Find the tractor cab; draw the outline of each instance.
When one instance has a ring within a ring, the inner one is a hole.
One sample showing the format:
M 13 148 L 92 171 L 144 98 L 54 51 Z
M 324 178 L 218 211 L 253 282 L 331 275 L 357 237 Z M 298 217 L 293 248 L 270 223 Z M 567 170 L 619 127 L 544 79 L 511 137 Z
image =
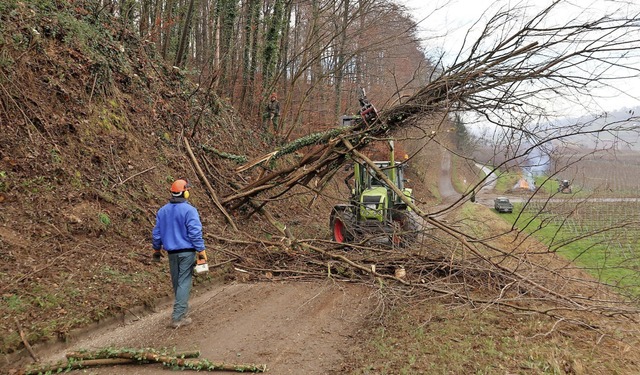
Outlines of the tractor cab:
M 354 171 L 355 185 L 352 190 L 352 196 L 349 202 L 355 207 L 360 220 L 376 220 L 380 222 L 387 220 L 391 220 L 392 210 L 407 210 L 406 205 L 393 189 L 391 189 L 383 179 L 379 178 L 374 170 L 370 166 L 355 162 Z M 412 196 L 412 190 L 404 187 L 404 170 L 407 164 L 395 162 L 393 167 L 390 161 L 375 161 L 374 163 L 394 185 L 408 197 Z
M 386 186 L 383 180 L 379 178 L 373 168 L 363 164 L 356 163 L 354 167 L 356 170 L 354 175 L 359 177 L 355 181 L 356 185 L 355 187 L 356 191 L 361 191 L 378 186 Z M 392 168 L 389 161 L 374 161 L 375 166 L 381 170 L 389 180 L 391 180 L 398 188 L 403 189 L 403 181 L 399 177 L 403 176 L 403 170 L 405 165 L 395 161 L 395 167 Z

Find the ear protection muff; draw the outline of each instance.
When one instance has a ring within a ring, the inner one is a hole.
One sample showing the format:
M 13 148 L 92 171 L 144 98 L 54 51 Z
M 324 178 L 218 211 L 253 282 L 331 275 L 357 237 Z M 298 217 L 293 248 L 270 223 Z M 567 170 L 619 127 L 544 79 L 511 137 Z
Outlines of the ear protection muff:
M 191 186 L 190 185 L 189 181 L 185 179 L 186 184 L 185 184 L 184 188 L 183 197 L 186 199 L 188 199 L 190 195 L 189 190 Z

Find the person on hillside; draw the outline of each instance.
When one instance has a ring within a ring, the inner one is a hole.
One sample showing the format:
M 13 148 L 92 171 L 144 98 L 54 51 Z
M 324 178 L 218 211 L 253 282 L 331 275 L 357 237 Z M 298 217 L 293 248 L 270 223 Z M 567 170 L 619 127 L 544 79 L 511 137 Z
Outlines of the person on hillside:
M 156 217 L 156 222 L 152 234 L 152 246 L 154 250 L 153 259 L 158 263 L 161 259 L 161 249 L 167 250 L 169 262 L 171 278 L 175 299 L 170 327 L 177 328 L 191 323 L 191 318 L 187 317 L 188 309 L 188 303 L 192 282 L 193 269 L 196 259 L 207 260 L 202 231 L 202 226 L 197 209 L 187 202 L 189 195 L 189 183 L 183 179 L 175 180 L 170 188 L 171 196 L 170 201 L 158 210 Z
M 271 94 L 270 99 L 265 108 L 264 116 L 265 128 L 268 129 L 268 123 L 271 122 L 273 129 L 274 134 L 278 135 L 279 127 L 280 108 L 280 104 L 277 98 L 276 92 Z

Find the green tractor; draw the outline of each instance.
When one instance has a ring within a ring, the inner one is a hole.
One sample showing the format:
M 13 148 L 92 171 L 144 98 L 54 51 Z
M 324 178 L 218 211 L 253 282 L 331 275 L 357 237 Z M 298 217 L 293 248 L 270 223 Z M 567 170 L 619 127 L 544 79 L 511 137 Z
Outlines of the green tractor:
M 333 207 L 330 217 L 330 224 L 333 240 L 339 243 L 349 243 L 359 241 L 366 236 L 380 237 L 380 235 L 389 238 L 394 246 L 404 247 L 416 239 L 420 224 L 420 219 L 392 188 L 377 173 L 369 164 L 362 162 L 353 162 L 353 173 L 345 179 L 345 183 L 349 186 L 351 193 L 348 204 L 340 204 Z M 394 161 L 394 141 L 389 141 L 390 157 L 385 161 L 374 161 L 373 163 L 384 175 L 388 181 L 413 202 L 412 189 L 404 187 L 404 170 L 407 164 Z M 359 116 L 343 116 L 342 120 L 343 126 L 349 126 L 358 121 L 370 124 L 377 120 L 377 111 L 367 98 L 364 89 L 360 89 L 359 100 L 361 107 Z
M 365 163 L 354 162 L 353 167 L 353 174 L 344 179 L 352 192 L 348 204 L 340 204 L 333 207 L 330 217 L 330 226 L 334 241 L 340 243 L 349 243 L 358 241 L 365 236 L 381 237 L 380 235 L 387 237 L 394 246 L 405 247 L 416 239 L 419 228 L 419 218 L 394 190 L 390 188 L 384 180 L 380 178 L 372 167 Z M 374 165 L 382 171 L 389 181 L 395 185 L 401 192 L 413 202 L 412 189 L 404 187 L 404 170 L 407 164 L 394 161 L 393 152 L 393 141 L 390 140 L 391 156 L 389 161 L 373 161 Z
M 567 180 L 559 180 L 558 192 L 560 193 L 571 194 L 572 192 L 572 188 L 569 181 Z

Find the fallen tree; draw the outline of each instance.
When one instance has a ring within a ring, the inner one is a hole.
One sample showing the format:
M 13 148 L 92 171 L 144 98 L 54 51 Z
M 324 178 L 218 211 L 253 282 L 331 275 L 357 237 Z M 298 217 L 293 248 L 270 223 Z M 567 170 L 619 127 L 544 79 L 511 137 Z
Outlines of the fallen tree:
M 373 141 L 391 137 L 399 131 L 413 128 L 422 133 L 423 147 L 441 146 L 439 137 L 450 125 L 444 120 L 428 126 L 417 125 L 419 118 L 463 111 L 473 111 L 495 126 L 506 140 L 504 161 L 494 166 L 494 171 L 529 154 L 533 150 L 553 142 L 561 142 L 577 135 L 594 136 L 630 129 L 628 122 L 608 122 L 596 128 L 585 122 L 555 128 L 541 121 L 551 114 L 539 104 L 542 99 L 553 100 L 561 96 L 578 98 L 592 87 L 608 83 L 610 68 L 624 68 L 628 75 L 638 76 L 638 69 L 626 64 L 640 40 L 638 32 L 640 18 L 637 14 L 627 15 L 614 12 L 591 19 L 570 18 L 566 23 L 549 25 L 550 21 L 561 9 L 562 2 L 558 0 L 523 23 L 516 23 L 517 9 L 497 12 L 487 23 L 481 35 L 468 50 L 466 57 L 460 53 L 454 64 L 436 71 L 431 82 L 407 99 L 372 116 L 363 112 L 353 125 L 313 135 L 291 142 L 283 147 L 252 159 L 237 169 L 238 175 L 257 167 L 262 169 L 259 177 L 250 183 L 234 185 L 232 193 L 221 196 L 220 203 L 231 211 L 247 206 L 266 215 L 268 203 L 284 197 L 293 189 L 301 186 L 318 194 L 348 159 L 367 160 L 361 151 Z M 331 244 L 296 238 L 278 228 L 286 240 L 271 246 L 285 246 L 288 252 L 303 248 L 307 266 L 323 267 L 328 271 L 269 270 L 270 274 L 322 275 L 354 275 L 364 272 L 380 278 L 383 274 L 367 271 L 369 262 L 377 264 L 379 269 L 392 270 L 398 264 L 414 264 L 413 273 L 438 277 L 419 277 L 413 280 L 390 277 L 413 293 L 420 290 L 441 294 L 473 304 L 498 305 L 518 310 L 534 311 L 567 322 L 593 327 L 587 320 L 576 316 L 569 318 L 566 312 L 595 312 L 607 317 L 621 317 L 635 321 L 639 312 L 633 298 L 628 299 L 612 296 L 601 289 L 588 297 L 563 291 L 548 281 L 554 278 L 571 278 L 546 268 L 544 262 L 531 260 L 530 251 L 503 248 L 492 243 L 493 235 L 485 239 L 441 220 L 405 198 L 405 203 L 421 216 L 434 233 L 430 238 L 450 238 L 453 250 L 413 258 L 383 251 L 361 244 L 367 252 L 361 261 L 330 253 Z M 479 279 L 477 275 L 496 281 L 496 295 L 492 298 L 473 296 L 466 282 Z M 445 212 L 468 199 L 486 183 L 487 176 L 440 213 Z M 344 263 L 350 272 L 332 272 L 327 259 Z M 552 306 L 525 307 L 522 303 L 528 300 L 552 302 Z M 273 161 L 294 153 L 301 153 L 299 160 L 279 163 Z M 454 284 L 440 283 L 443 268 L 451 281 L 451 275 L 460 276 Z M 576 280 L 585 285 L 592 285 L 593 280 L 586 278 Z M 321 259 L 309 259 L 309 253 L 319 254 Z M 378 170 L 378 177 L 384 179 L 385 175 Z M 517 247 L 525 241 L 512 243 Z M 601 63 L 594 67 L 592 60 Z M 422 242 L 415 247 L 427 246 Z M 441 239 L 440 245 L 449 241 Z
M 599 85 L 609 85 L 608 80 L 622 80 L 628 76 L 610 76 L 607 71 L 615 67 L 624 69 L 625 74 L 638 76 L 638 69 L 628 64 L 638 43 L 638 14 L 626 16 L 613 12 L 594 19 L 571 19 L 560 25 L 543 26 L 561 10 L 562 1 L 556 1 L 517 28 L 511 29 L 518 19 L 518 9 L 498 11 L 487 23 L 482 34 L 473 44 L 466 59 L 460 54 L 453 66 L 434 72 L 437 76 L 428 84 L 412 96 L 384 111 L 370 121 L 359 118 L 352 127 L 335 129 L 296 140 L 280 149 L 254 159 L 238 170 L 243 171 L 260 163 L 301 150 L 310 145 L 317 146 L 298 162 L 276 170 L 222 198 L 222 203 L 234 209 L 245 203 L 247 199 L 263 193 L 276 191 L 270 198 L 279 196 L 296 185 L 307 185 L 315 178 L 321 180 L 343 164 L 353 150 L 360 150 L 374 140 L 388 137 L 396 131 L 413 126 L 419 118 L 453 112 L 471 111 L 480 115 L 513 138 L 513 144 L 531 140 L 531 147 L 515 147 L 506 159 L 514 160 L 526 155 L 534 148 L 552 142 L 583 134 L 596 136 L 630 128 L 625 124 L 615 122 L 593 129 L 582 123 L 551 129 L 528 123 L 533 118 L 543 119 L 550 115 L 538 102 L 553 100 L 561 96 L 577 98 L 581 95 L 592 97 L 588 90 Z M 437 127 L 425 130 L 425 144 L 448 127 L 447 123 L 440 123 Z M 498 35 L 496 33 L 505 29 L 513 32 Z M 591 66 L 590 61 L 601 62 L 598 66 Z

